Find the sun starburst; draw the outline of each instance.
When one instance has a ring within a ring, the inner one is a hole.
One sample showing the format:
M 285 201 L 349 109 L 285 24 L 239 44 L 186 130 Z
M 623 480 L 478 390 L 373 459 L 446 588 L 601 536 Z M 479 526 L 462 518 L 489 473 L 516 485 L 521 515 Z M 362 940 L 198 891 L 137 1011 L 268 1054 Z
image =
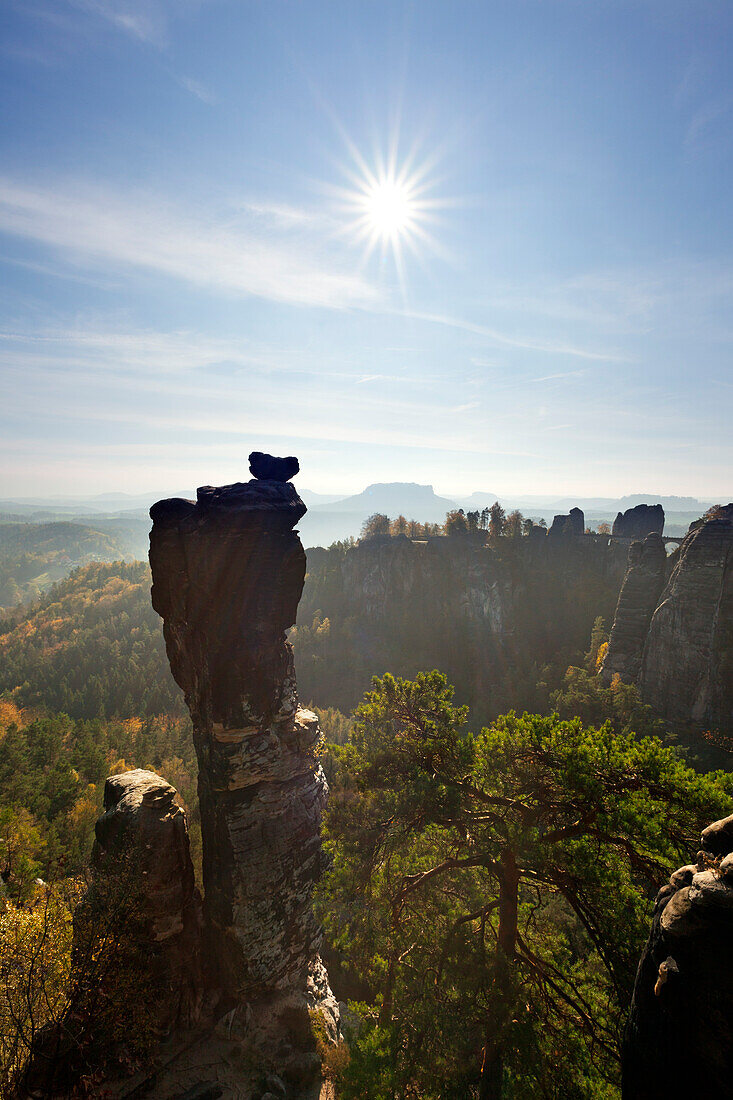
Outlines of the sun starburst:
M 435 181 L 431 176 L 432 164 L 426 160 L 417 163 L 414 154 L 400 160 L 394 145 L 388 158 L 375 154 L 373 167 L 349 142 L 349 147 L 354 167 L 345 170 L 352 186 L 338 189 L 338 197 L 347 217 L 344 233 L 364 246 L 365 263 L 378 250 L 383 260 L 391 256 L 403 287 L 405 280 L 405 255 L 408 251 L 417 255 L 423 250 L 439 251 L 429 229 L 438 207 L 445 204 L 434 198 Z

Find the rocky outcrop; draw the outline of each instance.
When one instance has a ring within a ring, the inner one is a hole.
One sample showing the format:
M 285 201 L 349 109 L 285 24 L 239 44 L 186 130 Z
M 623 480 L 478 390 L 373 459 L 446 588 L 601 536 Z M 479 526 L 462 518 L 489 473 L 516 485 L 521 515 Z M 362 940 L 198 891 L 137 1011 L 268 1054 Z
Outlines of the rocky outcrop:
M 602 681 L 608 685 L 617 673 L 625 683 L 636 683 L 641 665 L 642 655 L 652 616 L 656 608 L 666 579 L 667 559 L 664 544 L 659 534 L 649 534 L 642 542 L 634 541 L 629 548 L 627 572 L 620 592 L 608 647 L 601 671 Z
M 622 1058 L 624 1100 L 643 1100 L 730 1096 L 733 1077 L 733 816 L 715 823 L 702 833 L 700 850 L 694 863 L 676 870 L 657 896 L 651 932 L 638 969 Z
M 653 505 L 641 504 L 616 515 L 611 534 L 615 537 L 627 538 L 635 540 L 644 540 L 648 534 L 662 534 L 664 529 L 665 515 L 664 510 L 661 504 Z
M 151 1042 L 197 1028 L 205 1011 L 206 984 L 202 964 L 202 908 L 191 859 L 185 811 L 176 803 L 176 790 L 159 775 L 142 769 L 108 777 L 104 789 L 104 811 L 96 823 L 91 876 L 86 895 L 74 910 L 69 1002 L 62 1020 L 44 1027 L 35 1038 L 19 1095 L 51 1097 L 103 1094 L 89 1091 L 90 1085 L 122 1079 L 149 1053 Z M 112 1085 L 103 1095 L 116 1095 Z
M 661 716 L 674 723 L 693 723 L 730 732 L 733 728 L 733 504 L 729 504 L 705 521 L 693 526 L 679 550 L 671 575 L 652 618 L 644 648 L 639 677 L 641 695 Z
M 583 511 L 576 507 L 570 510 L 569 514 L 565 515 L 555 515 L 551 526 L 549 530 L 549 535 L 554 537 L 572 535 L 583 535 L 585 531 L 585 520 Z
M 154 773 L 139 769 L 108 777 L 105 785 L 103 814 L 96 823 L 92 857 L 93 879 L 82 909 L 88 908 L 97 921 L 106 919 L 99 914 L 118 891 L 109 888 L 116 883 L 129 899 L 134 896 L 134 924 L 149 947 L 148 958 L 154 961 L 159 976 L 156 1009 L 156 1030 L 168 1031 L 174 1027 L 190 1028 L 200 1020 L 204 988 L 201 953 L 202 911 L 190 854 L 186 814 L 176 802 L 177 791 L 164 778 Z M 109 913 L 109 920 L 114 922 L 115 914 Z
M 246 1020 L 254 1019 L 271 1044 L 283 1041 L 284 1021 L 301 1017 L 300 1031 L 308 1031 L 308 1008 L 322 1007 L 330 1034 L 336 1035 L 337 1013 L 318 954 L 321 933 L 312 911 L 312 891 L 323 869 L 319 824 L 328 789 L 317 751 L 320 735 L 316 715 L 299 707 L 292 653 L 284 632 L 294 623 L 305 576 L 305 556 L 295 526 L 306 508 L 287 479 L 297 468 L 297 461 L 252 454 L 252 469 L 270 476 L 219 488 L 199 488 L 197 501 L 165 500 L 153 506 L 150 550 L 153 606 L 163 618 L 165 641 L 173 675 L 183 690 L 192 718 L 198 762 L 203 851 L 204 907 L 207 963 L 225 1009 L 247 1005 Z

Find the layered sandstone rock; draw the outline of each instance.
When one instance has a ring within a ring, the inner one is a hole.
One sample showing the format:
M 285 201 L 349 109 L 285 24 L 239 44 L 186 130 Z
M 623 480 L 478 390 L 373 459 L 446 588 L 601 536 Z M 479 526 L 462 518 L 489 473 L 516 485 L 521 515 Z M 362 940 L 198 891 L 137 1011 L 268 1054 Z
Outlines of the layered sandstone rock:
M 612 536 L 618 537 L 642 540 L 649 534 L 663 534 L 665 515 L 662 505 L 652 505 L 640 504 L 617 515 L 613 525 Z
M 643 650 L 652 616 L 656 608 L 666 579 L 667 557 L 663 541 L 659 534 L 649 534 L 643 542 L 634 541 L 629 548 L 627 572 L 620 593 L 608 646 L 601 673 L 604 683 L 608 684 L 617 673 L 624 682 L 636 682 L 641 665 Z
M 679 551 L 674 568 L 651 621 L 642 659 L 639 682 L 642 697 L 662 716 L 675 723 L 691 722 L 728 731 L 733 730 L 733 504 L 729 504 L 711 518 L 694 526 L 687 535 Z
M 203 850 L 204 904 L 208 963 L 226 1007 L 249 1006 L 236 1019 L 249 1029 L 253 1017 L 271 1045 L 283 1040 L 283 1020 L 300 1020 L 294 1031 L 307 1032 L 307 1008 L 319 1007 L 327 1018 L 327 1031 L 335 1037 L 337 1012 L 318 953 L 321 933 L 312 911 L 312 890 L 323 869 L 319 824 L 328 790 L 317 752 L 320 735 L 316 716 L 298 705 L 292 650 L 284 633 L 294 623 L 305 576 L 305 555 L 294 527 L 306 509 L 288 478 L 296 471 L 297 461 L 255 455 L 252 469 L 269 476 L 220 488 L 199 488 L 197 501 L 167 500 L 153 506 L 150 557 L 153 578 L 152 603 L 164 620 L 166 646 L 174 677 L 183 689 L 192 718 L 198 761 Z
M 96 823 L 89 890 L 74 912 L 72 967 L 69 983 L 70 999 L 63 1019 L 44 1028 L 37 1034 L 18 1095 L 53 1098 L 86 1094 L 91 1082 L 105 1081 L 104 1096 L 120 1095 L 115 1083 L 124 1082 L 131 1066 L 146 1059 L 152 1040 L 162 1040 L 198 1027 L 204 1014 L 206 986 L 202 963 L 202 908 L 191 859 L 185 811 L 176 803 L 176 790 L 160 776 L 142 769 L 108 777 L 105 786 L 103 813 Z
M 655 1098 L 723 1097 L 731 1095 L 733 1076 L 733 853 L 733 816 L 704 829 L 696 862 L 676 870 L 658 894 L 650 937 L 639 964 L 623 1052 L 623 1100 L 651 1100 Z
M 583 511 L 576 507 L 570 510 L 569 514 L 565 515 L 558 515 L 554 516 L 553 522 L 549 530 L 549 535 L 554 537 L 566 535 L 583 535 L 585 531 L 585 520 Z
M 105 785 L 103 813 L 95 825 L 95 841 L 92 854 L 93 879 L 81 912 L 88 909 L 96 922 L 115 921 L 114 911 L 105 916 L 102 911 L 117 894 L 109 885 L 115 882 L 127 898 L 134 898 L 134 907 L 130 914 L 143 944 L 147 944 L 147 956 L 158 975 L 157 1029 L 167 1031 L 174 1027 L 190 1028 L 200 1020 L 204 991 L 201 952 L 202 917 L 201 899 L 195 884 L 185 811 L 176 802 L 177 791 L 164 778 L 154 773 L 139 769 L 108 777 Z

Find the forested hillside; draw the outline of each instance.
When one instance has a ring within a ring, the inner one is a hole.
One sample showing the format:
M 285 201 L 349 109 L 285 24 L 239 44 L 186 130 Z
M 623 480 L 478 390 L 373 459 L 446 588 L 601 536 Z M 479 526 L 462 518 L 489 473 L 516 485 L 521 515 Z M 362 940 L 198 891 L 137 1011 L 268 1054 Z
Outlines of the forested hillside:
M 129 559 L 129 555 L 123 543 L 112 534 L 83 525 L 67 522 L 48 523 L 0 523 L 0 611 L 34 600 L 55 582 L 67 576 L 73 568 L 94 561 L 112 561 Z
M 400 538 L 309 550 L 306 581 L 296 627 L 291 633 L 302 701 L 349 712 L 369 687 L 372 676 L 391 670 L 409 676 L 422 669 L 441 668 L 452 678 L 459 698 L 469 704 L 482 721 L 510 708 L 545 711 L 569 664 L 580 663 L 598 614 L 611 621 L 625 562 L 625 549 L 563 540 L 555 547 L 545 538 L 535 547 L 529 538 L 502 538 L 493 549 L 450 537 L 419 546 Z M 11 691 L 20 705 L 42 705 L 78 718 L 147 716 L 184 713 L 182 697 L 170 674 L 164 647 L 161 621 L 150 605 L 150 575 L 147 563 L 88 564 L 60 583 L 21 616 L 0 621 L 0 691 Z
M 145 767 L 163 773 L 176 787 L 188 808 L 195 854 L 198 850 L 198 811 L 196 795 L 196 765 L 188 717 L 131 718 L 126 720 L 74 720 L 65 715 L 20 708 L 8 700 L 0 698 L 0 857 L 5 858 L 5 882 L 12 895 L 22 898 L 38 873 L 46 880 L 78 872 L 89 861 L 94 823 L 101 811 L 104 780 L 109 775 L 135 767 Z
M 40 705 L 76 718 L 147 717 L 164 713 L 183 716 L 185 712 L 180 692 L 170 674 L 164 648 L 161 621 L 150 605 L 150 574 L 145 562 L 92 564 L 74 571 L 20 618 L 0 622 L 0 691 L 14 691 L 14 700 L 22 706 Z

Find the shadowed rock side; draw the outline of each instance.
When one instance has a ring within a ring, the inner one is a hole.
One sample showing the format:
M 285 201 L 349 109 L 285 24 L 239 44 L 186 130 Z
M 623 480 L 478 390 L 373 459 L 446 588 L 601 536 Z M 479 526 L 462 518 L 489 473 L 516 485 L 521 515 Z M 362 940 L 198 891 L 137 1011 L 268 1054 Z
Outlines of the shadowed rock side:
M 733 728 L 733 504 L 729 504 L 708 520 L 695 526 L 685 538 L 668 582 L 652 618 L 644 649 L 639 680 L 642 697 L 663 717 L 675 723 L 693 722 L 730 732 Z
M 382 675 L 387 668 L 397 675 L 411 677 L 419 670 L 437 668 L 445 672 L 460 698 L 470 705 L 475 723 L 484 723 L 513 708 L 534 710 L 545 705 L 533 691 L 543 664 L 557 663 L 565 668 L 586 648 L 595 617 L 611 622 L 626 569 L 628 546 L 619 541 L 569 537 L 550 538 L 538 527 L 536 537 L 498 539 L 492 547 L 470 537 L 436 538 L 420 544 L 407 538 L 365 539 L 347 550 L 314 548 L 308 550 L 308 579 L 299 613 L 299 626 L 328 618 L 335 636 L 338 625 L 352 620 L 353 629 L 338 632 L 339 646 L 326 649 L 327 659 L 315 663 L 296 635 L 295 645 L 303 693 L 320 704 L 350 711 L 369 687 L 371 675 Z
M 665 519 L 664 509 L 661 504 L 654 505 L 640 504 L 617 515 L 613 525 L 612 532 L 613 536 L 642 540 L 649 534 L 663 534 Z
M 89 891 L 74 912 L 70 1005 L 60 1025 L 43 1028 L 31 1054 L 20 1095 L 54 1097 L 88 1094 L 79 1082 L 124 1080 L 131 1057 L 136 1060 L 152 1035 L 159 1039 L 197 1027 L 204 1011 L 205 986 L 202 969 L 202 902 L 195 883 L 185 812 L 175 801 L 177 791 L 158 774 L 135 769 L 106 779 L 103 813 L 96 823 Z
M 105 784 L 103 813 L 95 825 L 95 840 L 92 853 L 93 880 L 84 905 L 96 910 L 110 894 L 104 882 L 118 877 L 122 889 L 138 891 L 134 922 L 146 932 L 145 938 L 162 961 L 166 984 L 160 990 L 158 1030 L 168 1031 L 173 1027 L 188 1028 L 198 1023 L 202 1011 L 203 993 L 201 950 L 202 919 L 201 898 L 195 884 L 185 811 L 175 802 L 177 792 L 164 778 L 152 772 L 138 769 L 109 777 Z
M 733 816 L 704 829 L 696 862 L 678 869 L 657 897 L 651 932 L 638 969 L 622 1059 L 624 1100 L 643 1100 L 731 1096 L 733 1075 L 733 850 Z
M 604 683 L 609 684 L 617 673 L 625 683 L 636 682 L 640 670 L 643 650 L 653 613 L 657 605 L 666 579 L 667 557 L 663 541 L 659 534 L 649 534 L 642 542 L 634 541 L 629 548 L 627 572 L 621 588 L 608 647 L 601 673 Z
M 307 1006 L 328 1001 L 333 1035 L 338 1015 L 318 953 L 321 936 L 311 908 L 312 890 L 323 869 L 319 826 L 328 788 L 315 749 L 320 736 L 316 716 L 298 706 L 292 651 L 284 632 L 294 623 L 305 576 L 305 555 L 294 526 L 306 511 L 293 486 L 281 478 L 291 473 L 293 459 L 281 470 L 260 455 L 252 467 L 277 476 L 224 487 L 199 489 L 197 503 L 174 499 L 154 505 L 150 552 L 153 606 L 163 618 L 166 645 L 173 675 L 183 690 L 192 718 L 198 761 L 203 850 L 204 904 L 208 963 L 225 1007 L 260 1004 L 272 1009 L 278 996 L 292 1019 L 299 1013 L 307 1026 Z
M 566 535 L 583 535 L 585 530 L 585 520 L 583 511 L 576 507 L 570 510 L 569 514 L 565 515 L 555 515 L 551 526 L 548 533 L 550 536 L 555 537 Z

